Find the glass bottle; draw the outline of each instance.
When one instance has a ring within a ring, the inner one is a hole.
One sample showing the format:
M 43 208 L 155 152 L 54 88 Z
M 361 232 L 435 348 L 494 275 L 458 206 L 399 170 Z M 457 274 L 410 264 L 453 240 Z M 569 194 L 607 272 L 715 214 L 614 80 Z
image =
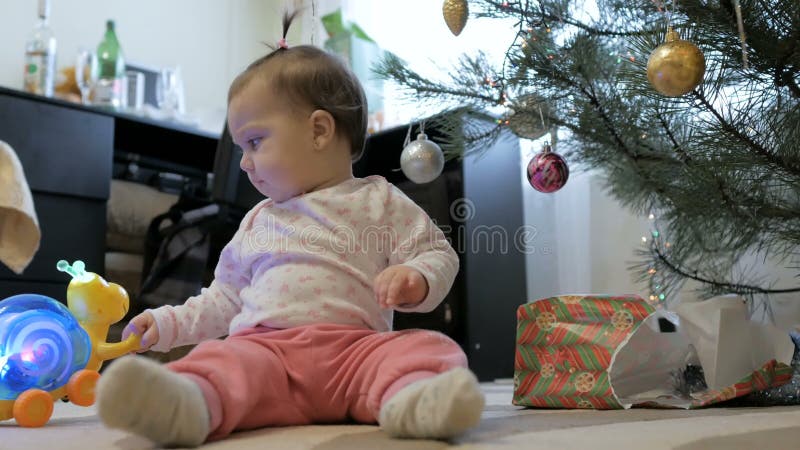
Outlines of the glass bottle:
M 49 97 L 53 95 L 56 71 L 56 55 L 57 43 L 49 24 L 50 0 L 38 0 L 38 13 L 39 19 L 26 44 L 24 76 L 24 90 L 28 92 Z
M 93 104 L 102 105 L 118 108 L 124 106 L 125 90 L 125 64 L 123 54 L 115 32 L 115 24 L 113 20 L 107 20 L 106 31 L 103 39 L 98 46 L 96 54 L 98 72 L 93 94 Z

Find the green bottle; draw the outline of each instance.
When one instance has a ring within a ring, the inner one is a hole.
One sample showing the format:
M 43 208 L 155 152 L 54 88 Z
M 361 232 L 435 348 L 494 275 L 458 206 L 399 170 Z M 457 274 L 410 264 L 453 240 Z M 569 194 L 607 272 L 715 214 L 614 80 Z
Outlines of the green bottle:
M 125 85 L 125 64 L 123 54 L 115 32 L 115 24 L 113 20 L 107 20 L 106 31 L 103 39 L 97 47 L 97 66 L 98 70 L 92 103 L 118 108 L 124 106 Z

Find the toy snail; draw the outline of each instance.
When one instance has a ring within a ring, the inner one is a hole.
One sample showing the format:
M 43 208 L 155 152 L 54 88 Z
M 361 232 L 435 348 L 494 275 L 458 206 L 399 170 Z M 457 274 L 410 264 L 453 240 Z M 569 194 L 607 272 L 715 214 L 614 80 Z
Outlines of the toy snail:
M 140 337 L 133 334 L 121 343 L 106 343 L 109 327 L 123 318 L 129 309 L 129 300 L 126 290 L 114 283 L 109 283 L 97 274 L 86 271 L 83 261 L 76 261 L 71 267 L 66 261 L 60 260 L 57 269 L 73 277 L 67 289 L 67 307 L 50 297 L 34 294 L 20 294 L 0 301 L 0 421 L 14 418 L 18 425 L 25 427 L 40 427 L 46 424 L 52 414 L 54 400 L 65 398 L 79 406 L 91 406 L 95 399 L 94 391 L 102 363 L 139 349 Z

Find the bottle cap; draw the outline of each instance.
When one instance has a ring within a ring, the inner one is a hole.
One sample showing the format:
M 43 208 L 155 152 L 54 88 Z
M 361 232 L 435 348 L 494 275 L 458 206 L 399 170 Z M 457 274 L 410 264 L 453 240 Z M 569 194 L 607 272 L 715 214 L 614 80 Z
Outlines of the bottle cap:
M 39 0 L 38 5 L 38 13 L 39 17 L 43 19 L 47 19 L 49 17 L 50 11 L 50 1 L 48 0 Z

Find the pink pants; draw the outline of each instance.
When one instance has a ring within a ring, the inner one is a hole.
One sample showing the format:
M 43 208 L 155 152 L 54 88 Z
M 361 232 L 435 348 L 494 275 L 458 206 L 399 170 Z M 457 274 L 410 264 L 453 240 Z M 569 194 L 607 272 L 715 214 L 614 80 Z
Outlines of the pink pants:
M 466 356 L 456 343 L 441 333 L 421 330 L 382 332 L 351 326 L 328 324 L 319 324 L 280 330 L 261 328 L 250 329 L 224 339 L 202 342 L 185 357 L 167 365 L 170 370 L 185 375 L 197 383 L 203 392 L 211 419 L 209 440 L 219 439 L 235 431 L 271 426 L 301 425 L 315 423 L 339 423 L 351 420 L 361 423 L 375 423 L 382 404 L 403 387 L 410 383 L 454 368 L 467 366 Z

